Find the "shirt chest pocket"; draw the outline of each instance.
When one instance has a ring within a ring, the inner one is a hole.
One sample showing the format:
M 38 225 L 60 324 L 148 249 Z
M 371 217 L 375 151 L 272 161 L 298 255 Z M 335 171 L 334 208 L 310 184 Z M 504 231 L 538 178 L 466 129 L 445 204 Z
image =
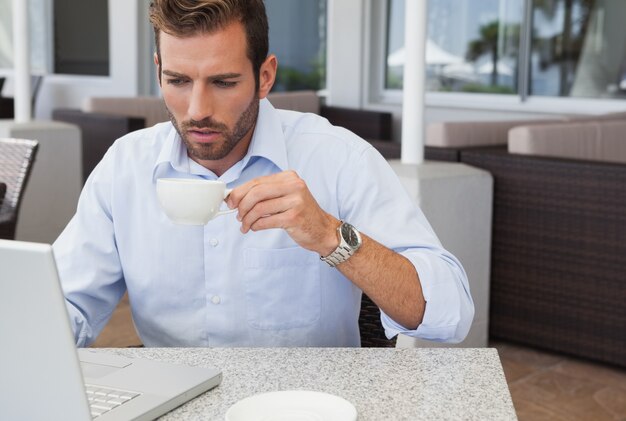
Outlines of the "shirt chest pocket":
M 251 327 L 259 329 L 274 330 L 303 327 L 314 323 L 319 319 L 321 308 L 320 273 L 320 260 L 316 254 L 299 247 L 282 249 L 245 249 L 244 254 L 244 280 L 248 322 Z

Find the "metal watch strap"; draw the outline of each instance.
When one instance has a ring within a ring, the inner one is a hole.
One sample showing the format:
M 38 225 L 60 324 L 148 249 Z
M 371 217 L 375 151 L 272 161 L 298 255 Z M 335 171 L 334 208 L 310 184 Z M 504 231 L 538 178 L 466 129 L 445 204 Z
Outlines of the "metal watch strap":
M 350 258 L 358 248 L 358 246 L 356 249 L 349 246 L 343 238 L 341 231 L 342 226 L 344 223 L 342 220 L 337 230 L 338 237 L 340 242 L 337 248 L 329 255 L 325 257 L 320 256 L 320 259 L 325 262 L 331 267 L 335 267 L 339 264 L 344 262 Z

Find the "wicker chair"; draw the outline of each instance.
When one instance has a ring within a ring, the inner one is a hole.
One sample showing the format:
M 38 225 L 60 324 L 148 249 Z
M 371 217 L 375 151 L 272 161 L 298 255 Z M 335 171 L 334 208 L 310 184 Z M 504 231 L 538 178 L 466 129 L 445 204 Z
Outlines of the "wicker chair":
M 11 240 L 15 238 L 15 231 L 17 223 L 19 209 L 23 193 L 28 181 L 38 146 L 38 142 L 32 140 L 16 139 L 0 139 L 0 181 L 6 184 L 6 194 L 0 206 L 0 239 L 7 239 Z
M 6 193 L 6 184 L 4 183 L 0 183 L 0 208 L 2 205 L 2 203 Z
M 461 152 L 461 162 L 487 170 L 494 176 L 494 203 L 493 224 L 490 334 L 495 337 L 550 349 L 626 367 L 626 283 L 623 276 L 626 270 L 626 165 L 610 163 L 509 154 L 505 149 L 486 149 Z
M 384 332 L 380 319 L 380 309 L 371 300 L 367 295 L 362 294 L 362 300 L 359 321 L 360 334 L 362 347 L 395 347 L 396 343 L 396 339 L 387 339 Z

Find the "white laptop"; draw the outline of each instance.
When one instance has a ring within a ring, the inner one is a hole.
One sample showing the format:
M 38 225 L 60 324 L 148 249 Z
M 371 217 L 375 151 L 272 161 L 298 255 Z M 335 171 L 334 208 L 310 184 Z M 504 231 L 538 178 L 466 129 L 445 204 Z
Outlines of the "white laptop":
M 141 359 L 126 358 L 94 349 L 76 349 L 64 298 L 62 294 L 51 245 L 4 240 L 0 240 L 0 420 L 89 420 L 93 418 L 100 420 L 135 420 L 153 419 L 218 385 L 221 380 L 221 371 L 214 369 L 184 366 Z

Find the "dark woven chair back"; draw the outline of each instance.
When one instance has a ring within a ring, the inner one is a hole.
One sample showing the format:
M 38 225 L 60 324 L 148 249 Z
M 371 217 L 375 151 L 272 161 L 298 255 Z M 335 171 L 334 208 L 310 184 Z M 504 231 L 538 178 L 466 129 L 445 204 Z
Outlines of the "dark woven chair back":
M 2 202 L 3 202 L 6 191 L 6 184 L 1 182 L 0 183 L 0 207 L 2 206 Z
M 38 142 L 32 140 L 16 139 L 0 139 L 0 182 L 6 184 L 6 192 L 0 206 L 0 239 L 15 239 L 15 232 L 21 200 L 31 172 L 38 145 Z
M 380 319 L 380 309 L 371 300 L 366 294 L 362 294 L 361 310 L 360 311 L 359 324 L 362 347 L 395 347 L 396 342 L 395 338 L 390 340 L 386 338 Z

